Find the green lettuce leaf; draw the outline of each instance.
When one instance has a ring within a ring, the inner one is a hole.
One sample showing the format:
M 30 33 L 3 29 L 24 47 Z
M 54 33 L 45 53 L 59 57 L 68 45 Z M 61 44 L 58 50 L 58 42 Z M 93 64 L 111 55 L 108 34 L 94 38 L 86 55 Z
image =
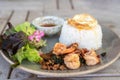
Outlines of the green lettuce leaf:
M 22 48 L 18 50 L 19 51 L 15 54 L 14 58 L 16 58 L 20 64 L 22 61 L 22 60 L 26 59 L 24 52 L 24 47 L 22 47 Z
M 34 48 L 30 48 L 28 44 L 26 47 L 26 50 L 25 55 L 28 60 L 32 62 L 39 62 L 41 59 L 42 61 L 42 59 L 39 54 L 37 50 Z
M 44 60 L 40 57 L 39 53 L 35 48 L 31 47 L 27 44 L 28 45 L 24 46 L 20 49 L 18 51 L 15 55 L 15 57 L 18 61 L 20 63 L 25 59 L 26 59 L 31 62 L 38 62 Z
M 35 30 L 36 29 L 32 26 L 31 26 L 29 22 L 25 22 L 16 26 L 14 27 L 16 28 L 14 28 L 16 32 L 23 31 L 25 33 L 27 34 L 25 35 L 31 35 Z
M 16 33 L 15 29 L 13 28 L 9 29 L 7 29 L 5 33 L 6 37 L 7 36 L 11 34 Z

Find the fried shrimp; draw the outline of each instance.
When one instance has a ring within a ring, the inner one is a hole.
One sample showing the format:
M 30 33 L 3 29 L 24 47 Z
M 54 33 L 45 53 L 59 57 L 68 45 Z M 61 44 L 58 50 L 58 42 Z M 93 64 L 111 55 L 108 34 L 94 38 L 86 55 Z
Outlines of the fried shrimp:
M 97 55 L 95 51 L 93 50 L 90 51 L 84 54 L 84 56 L 83 56 L 85 60 L 87 65 L 95 65 L 99 63 L 100 61 L 99 57 L 97 57 Z
M 76 43 L 71 44 L 65 51 L 62 52 L 65 53 L 71 53 L 75 51 L 78 47 L 78 44 Z
M 73 52 L 77 49 L 78 45 L 77 43 L 74 43 L 67 48 L 66 45 L 65 45 L 61 43 L 56 43 L 53 49 L 53 54 L 59 55 L 62 54 L 72 53 Z
M 80 63 L 79 56 L 77 54 L 71 53 L 69 54 L 67 54 L 64 58 L 64 62 L 66 66 L 70 69 L 78 69 L 80 67 Z
M 65 47 L 67 46 L 61 43 L 56 43 L 53 49 L 53 54 L 59 55 L 64 53 L 62 52 L 65 51 L 67 47 Z
M 44 62 L 42 64 L 42 69 L 49 70 L 58 70 L 73 69 L 77 69 L 84 65 L 85 64 L 89 65 L 87 66 L 95 65 L 99 63 L 100 63 L 100 56 L 98 55 L 97 54 L 95 50 L 93 49 L 89 50 L 85 48 L 78 48 L 79 45 L 76 43 L 70 44 L 72 45 L 67 46 L 64 44 L 60 43 L 56 43 L 53 48 L 53 49 L 50 53 L 46 55 L 47 54 L 41 54 L 41 56 L 44 60 Z

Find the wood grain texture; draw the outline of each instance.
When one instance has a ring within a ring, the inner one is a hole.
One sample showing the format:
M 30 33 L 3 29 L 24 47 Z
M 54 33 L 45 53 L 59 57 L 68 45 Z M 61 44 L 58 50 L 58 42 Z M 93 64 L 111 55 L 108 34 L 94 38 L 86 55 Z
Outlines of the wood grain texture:
M 99 10 L 106 11 L 107 10 L 116 11 L 120 9 L 119 2 L 120 4 L 120 1 L 118 0 L 74 0 L 73 3 L 76 10 L 90 10 L 88 9 L 93 10 L 91 9 L 95 10 L 98 9 Z
M 38 17 L 44 16 L 43 15 L 43 10 L 39 10 L 37 11 L 31 10 L 29 16 L 28 17 L 28 21 L 31 22 L 32 22 L 32 20 Z
M 37 0 L 34 1 L 30 0 L 29 1 L 25 0 L 11 0 L 5 1 L 7 0 L 1 0 L 3 1 L 0 0 L 0 10 L 4 9 L 5 10 L 42 10 L 43 3 L 41 1 Z
M 40 0 L 43 4 L 43 6 L 42 6 L 44 10 L 56 10 L 57 9 L 56 0 Z
M 23 11 L 19 10 L 21 11 L 14 11 L 14 13 L 11 19 L 10 20 L 11 23 L 15 26 L 16 25 L 24 22 L 26 18 L 27 14 L 28 11 Z
M 71 5 L 69 0 L 59 0 L 59 9 L 62 10 L 71 10 L 71 8 L 72 10 Z
M 5 61 L 5 58 L 4 60 L 1 54 L 0 55 L 0 64 L 1 62 L 0 69 L 0 80 L 1 80 L 7 79 L 8 73 L 9 75 L 10 64 L 9 63 Z M 0 11 L 0 34 L 3 29 L 3 27 L 5 27 L 7 22 L 10 18 L 12 13 L 12 11 Z
M 16 68 L 12 71 L 10 79 L 13 79 L 17 80 L 20 79 L 18 80 L 22 79 L 20 80 L 25 79 L 27 80 L 27 78 L 33 78 L 35 75 L 32 74 L 24 71 L 20 69 Z
M 76 14 L 84 13 L 88 13 L 92 15 L 97 19 L 100 24 L 100 25 L 105 26 L 111 28 L 120 38 L 120 14 L 119 16 L 120 10 L 120 4 L 119 6 L 120 0 L 33 0 L 0 0 L 0 31 L 2 31 L 2 28 L 7 25 L 6 24 L 9 18 L 10 14 L 11 14 L 11 10 L 15 10 L 13 15 L 11 19 L 9 20 L 14 24 L 12 25 L 16 25 L 25 21 L 25 20 L 27 20 L 31 22 L 33 19 L 37 17 L 50 15 L 57 16 L 65 18 L 67 18 L 71 17 Z M 102 74 L 105 76 L 103 77 L 93 77 L 89 76 L 88 78 L 67 78 L 67 80 L 80 80 L 78 79 L 85 80 L 119 80 L 120 78 L 120 77 L 117 76 L 113 77 L 107 77 L 107 75 L 120 75 L 120 57 L 117 61 L 107 68 L 98 72 L 92 74 L 94 75 L 98 74 L 96 75 Z M 26 72 L 16 68 L 16 69 L 13 70 L 11 74 L 11 80 L 50 80 L 66 80 L 66 78 L 43 78 L 41 79 L 36 75 Z M 0 80 L 2 80 L 6 79 L 9 72 L 9 66 L 10 66 L 0 55 L 0 63 L 3 65 L 0 65 Z M 27 15 L 29 17 L 26 19 Z M 2 10 L 6 10 L 7 11 L 2 11 Z M 28 10 L 29 12 L 29 16 L 28 14 Z M 8 11 L 9 9 L 10 11 Z M 90 75 L 92 75 L 91 73 Z M 71 1 L 73 2 L 70 2 Z
M 4 28 L 11 17 L 13 13 L 13 11 L 0 11 L 0 33 L 3 32 L 3 28 Z

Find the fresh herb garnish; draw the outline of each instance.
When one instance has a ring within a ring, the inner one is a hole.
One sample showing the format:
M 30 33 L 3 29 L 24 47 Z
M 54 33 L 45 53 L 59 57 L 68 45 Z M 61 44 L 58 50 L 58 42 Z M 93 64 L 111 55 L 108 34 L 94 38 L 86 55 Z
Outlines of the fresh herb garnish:
M 63 64 L 64 62 L 62 56 L 58 56 L 54 55 L 52 56 L 52 60 L 54 60 L 54 63 L 57 64 Z
M 2 50 L 4 50 L 9 53 L 11 53 L 9 55 L 11 56 L 15 54 L 16 54 L 17 50 L 21 48 L 21 47 L 25 45 L 27 37 L 25 33 L 21 31 L 20 32 L 12 34 L 6 37 L 7 38 L 2 41 L 2 45 L 1 46 Z
M 17 61 L 18 62 L 13 65 L 14 66 L 16 66 L 22 63 L 23 60 L 26 59 L 31 62 L 39 62 L 43 60 L 38 51 L 37 48 L 41 47 L 46 45 L 46 41 L 45 41 L 41 38 L 44 36 L 44 32 L 36 30 L 33 26 L 31 26 L 29 22 L 25 22 L 23 23 L 18 25 L 14 27 L 13 26 L 11 23 L 8 23 L 9 28 L 6 31 L 2 36 L 1 34 L 0 41 L 0 45 L 1 43 L 0 47 L 3 51 L 7 52 L 10 57 Z
M 28 61 L 32 62 L 37 62 L 42 61 L 42 58 L 40 56 L 38 51 L 34 48 L 29 46 L 29 44 L 28 44 L 24 46 L 18 50 L 18 51 L 14 56 L 15 59 L 16 57 L 16 61 L 17 59 L 20 64 L 24 59 L 30 60 Z
M 25 33 L 27 34 L 25 35 L 31 35 L 35 30 L 35 29 L 32 25 L 31 26 L 29 22 L 25 22 L 16 26 L 14 27 L 16 28 L 14 28 L 16 32 L 23 31 Z
M 106 56 L 106 52 L 104 52 L 100 54 L 103 58 L 104 57 Z

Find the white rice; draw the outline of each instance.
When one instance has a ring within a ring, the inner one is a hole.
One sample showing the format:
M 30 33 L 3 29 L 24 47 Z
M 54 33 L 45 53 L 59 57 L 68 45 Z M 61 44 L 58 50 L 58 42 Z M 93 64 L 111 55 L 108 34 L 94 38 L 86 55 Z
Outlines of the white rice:
M 98 25 L 92 29 L 90 30 L 79 30 L 76 28 L 69 25 L 65 22 L 62 28 L 61 35 L 60 34 L 59 42 L 60 42 L 67 45 L 68 46 L 71 44 L 76 42 L 77 44 L 78 42 L 79 48 L 96 49 L 94 50 L 96 50 L 102 46 L 102 32 L 101 27 L 102 26 Z

